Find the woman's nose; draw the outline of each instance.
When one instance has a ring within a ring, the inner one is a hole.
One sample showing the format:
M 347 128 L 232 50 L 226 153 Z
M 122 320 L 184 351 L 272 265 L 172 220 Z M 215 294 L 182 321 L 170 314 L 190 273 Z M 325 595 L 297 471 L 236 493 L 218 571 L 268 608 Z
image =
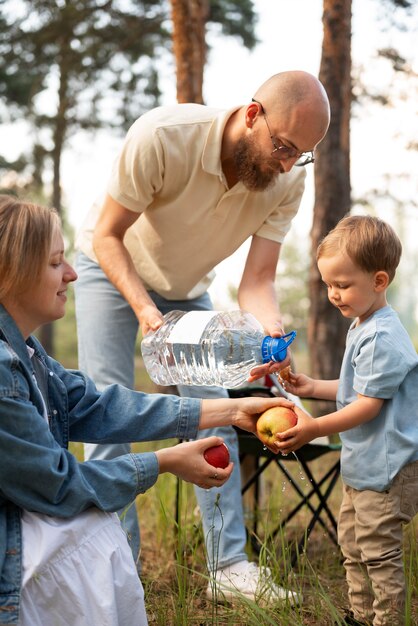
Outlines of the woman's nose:
M 67 263 L 66 265 L 67 265 L 66 269 L 64 273 L 64 280 L 67 282 L 71 282 L 75 281 L 78 277 L 77 273 L 71 265 Z

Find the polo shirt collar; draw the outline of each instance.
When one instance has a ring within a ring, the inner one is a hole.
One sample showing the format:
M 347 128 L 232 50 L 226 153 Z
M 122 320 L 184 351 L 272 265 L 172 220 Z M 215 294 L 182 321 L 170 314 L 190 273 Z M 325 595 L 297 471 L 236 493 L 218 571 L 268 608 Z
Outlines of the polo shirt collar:
M 241 108 L 241 105 L 240 105 L 226 111 L 220 111 L 213 120 L 209 129 L 203 151 L 202 158 L 202 166 L 205 171 L 211 174 L 219 176 L 224 182 L 224 178 L 220 156 L 224 129 L 228 120 L 234 112 Z

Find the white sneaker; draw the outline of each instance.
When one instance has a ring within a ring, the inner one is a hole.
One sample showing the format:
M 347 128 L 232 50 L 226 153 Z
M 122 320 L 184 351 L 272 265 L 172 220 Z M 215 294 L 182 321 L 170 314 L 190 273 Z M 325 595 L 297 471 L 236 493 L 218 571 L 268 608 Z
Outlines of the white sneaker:
M 302 599 L 301 595 L 294 591 L 285 589 L 279 586 L 272 581 L 272 575 L 269 567 L 259 567 L 254 563 L 246 561 L 242 561 L 222 569 L 217 570 L 215 577 L 210 579 L 206 592 L 206 597 L 210 600 L 216 600 L 219 602 L 237 600 L 241 596 L 252 601 L 264 601 L 270 603 L 288 603 L 293 606 L 301 603 Z

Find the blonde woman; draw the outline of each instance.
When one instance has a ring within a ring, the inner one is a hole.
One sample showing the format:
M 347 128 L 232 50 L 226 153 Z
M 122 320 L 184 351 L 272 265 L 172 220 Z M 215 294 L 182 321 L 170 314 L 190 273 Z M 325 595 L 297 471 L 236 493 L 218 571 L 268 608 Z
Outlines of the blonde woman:
M 99 392 L 91 380 L 79 371 L 68 370 L 47 355 L 32 333 L 41 325 L 64 317 L 68 287 L 78 276 L 66 260 L 59 219 L 55 211 L 7 196 L 0 197 L 0 623 L 24 626 L 84 626 L 88 624 L 112 626 L 141 626 L 147 623 L 143 592 L 131 551 L 115 511 L 125 507 L 155 483 L 160 472 L 168 472 L 207 489 L 223 485 L 233 470 L 232 462 L 226 469 L 214 468 L 203 459 L 204 449 L 223 441 L 217 436 L 188 442 L 154 452 L 124 455 L 111 460 L 79 463 L 68 449 L 68 441 L 117 443 L 172 438 L 195 438 L 199 429 L 235 424 L 254 433 L 257 414 L 274 404 L 292 405 L 285 400 L 260 398 L 201 400 L 135 392 L 114 384 Z

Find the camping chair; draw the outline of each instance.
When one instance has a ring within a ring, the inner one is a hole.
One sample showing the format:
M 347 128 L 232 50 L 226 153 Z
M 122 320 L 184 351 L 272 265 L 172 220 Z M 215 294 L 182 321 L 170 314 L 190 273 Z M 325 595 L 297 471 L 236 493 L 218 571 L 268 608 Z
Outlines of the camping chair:
M 261 483 L 263 472 L 273 463 L 289 482 L 298 498 L 298 502 L 284 519 L 279 520 L 276 527 L 270 534 L 273 539 L 306 506 L 310 512 L 311 516 L 295 546 L 291 550 L 290 561 L 292 568 L 296 562 L 314 528 L 319 524 L 325 531 L 333 543 L 337 545 L 337 522 L 328 504 L 329 499 L 338 481 L 340 474 L 340 454 L 341 444 L 331 444 L 326 436 L 303 446 L 297 452 L 297 459 L 294 455 L 285 456 L 272 454 L 255 435 L 237 428 L 241 471 L 243 478 L 241 491 L 243 496 L 254 486 L 254 497 L 252 507 L 253 526 L 250 535 L 252 546 L 255 551 L 261 550 L 258 538 L 258 514 L 260 502 Z M 275 378 L 268 376 L 264 386 L 249 386 L 227 391 L 230 397 L 260 396 L 275 397 L 280 396 L 287 397 L 303 408 L 298 398 L 287 393 Z M 310 469 L 310 463 L 328 453 L 338 453 L 330 468 L 317 475 Z M 289 471 L 288 464 L 299 462 L 303 472 L 310 484 L 309 491 L 305 493 Z M 179 500 L 180 486 L 177 478 L 177 486 L 175 519 L 177 526 L 180 519 Z M 247 461 L 253 459 L 251 471 L 243 471 L 249 469 Z
M 253 487 L 253 523 L 251 537 L 251 542 L 255 551 L 259 551 L 258 530 L 258 512 L 260 505 L 260 484 L 263 473 L 272 464 L 276 466 L 281 474 L 287 479 L 298 499 L 297 503 L 269 534 L 273 539 L 306 506 L 312 515 L 291 552 L 291 566 L 295 564 L 298 554 L 302 551 L 314 528 L 319 524 L 333 543 L 337 545 L 337 523 L 328 503 L 340 476 L 340 454 L 341 444 L 331 444 L 326 437 L 320 438 L 300 448 L 297 452 L 297 459 L 293 454 L 286 456 L 273 454 L 253 435 L 237 428 L 241 468 L 243 477 L 242 492 L 243 496 Z M 268 377 L 266 386 L 258 387 L 251 386 L 228 391 L 231 397 L 241 397 L 250 395 L 265 396 L 279 396 L 288 397 L 301 407 L 300 399 L 289 395 L 275 379 Z M 312 471 L 310 467 L 311 462 L 329 453 L 337 453 L 337 459 L 332 459 L 331 466 L 318 474 L 318 470 Z M 309 489 L 305 494 L 300 485 L 300 480 L 295 480 L 290 471 L 289 463 L 299 463 L 301 470 L 309 483 Z M 248 461 L 252 461 L 250 468 Z

